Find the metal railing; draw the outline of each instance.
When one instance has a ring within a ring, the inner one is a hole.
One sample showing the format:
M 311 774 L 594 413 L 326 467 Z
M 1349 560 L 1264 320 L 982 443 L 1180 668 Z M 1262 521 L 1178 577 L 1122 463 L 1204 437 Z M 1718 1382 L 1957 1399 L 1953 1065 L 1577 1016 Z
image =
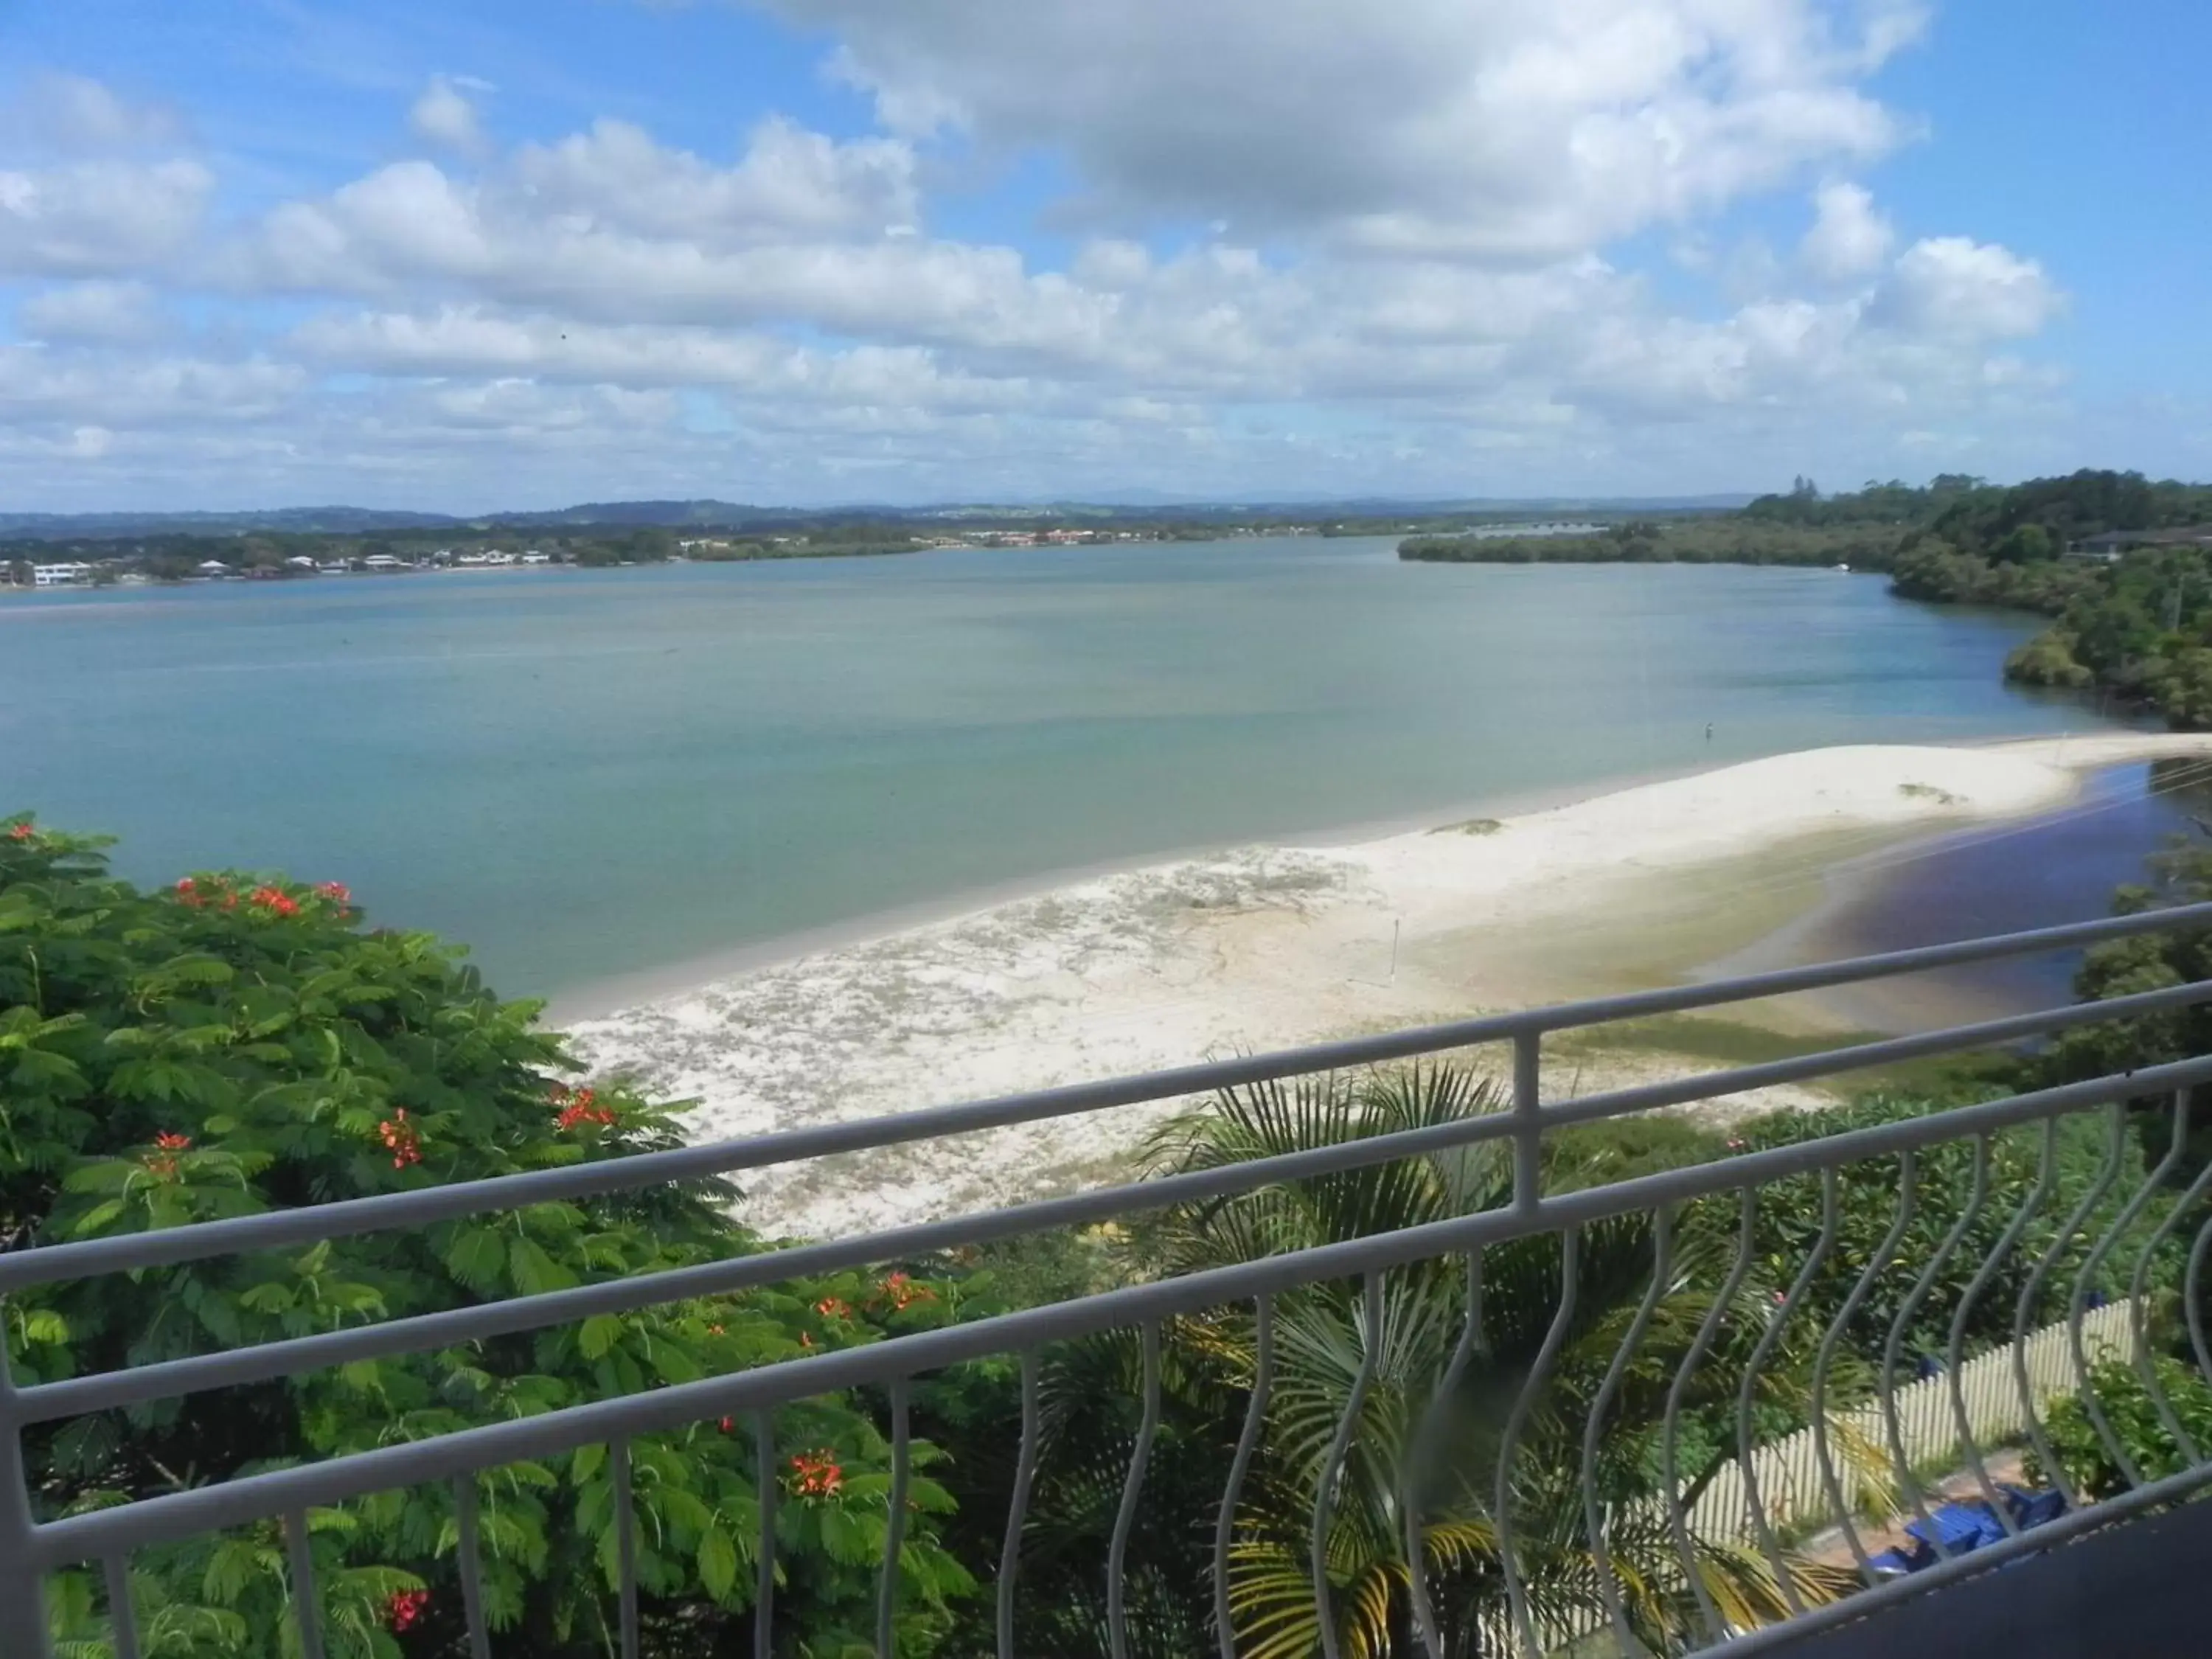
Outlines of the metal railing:
M 756 1652 L 778 1652 L 776 1413 L 803 1401 L 864 1389 L 884 1421 L 892 1464 L 875 1624 L 877 1652 L 891 1653 L 910 1471 L 909 1397 L 915 1381 L 980 1360 L 1015 1358 L 1021 1369 L 1018 1464 L 991 1601 L 999 1653 L 1018 1650 L 1023 1550 L 1050 1452 L 1038 1375 L 1057 1344 L 1134 1332 L 1141 1352 L 1140 1415 L 1103 1565 L 1106 1650 L 1129 1652 L 1125 1563 L 1152 1498 L 1147 1463 L 1162 1415 L 1162 1348 L 1200 1328 L 1240 1355 L 1236 1385 L 1248 1398 L 1211 1520 L 1210 1646 L 1249 1652 L 1247 1564 L 1270 1525 L 1247 1498 L 1274 1446 L 1280 1335 L 1301 1322 L 1331 1321 L 1355 1362 L 1327 1449 L 1300 1474 L 1315 1650 L 1425 1653 L 1689 1650 L 1722 1640 L 1753 1653 L 2198 1490 L 2212 1474 L 2152 1359 L 2178 1293 L 2196 1366 L 2212 1377 L 2197 1297 L 2212 1224 L 2199 1227 L 2212 1166 L 2184 1182 L 2189 1091 L 2212 1080 L 2209 1056 L 1769 1146 L 1609 1185 L 1547 1192 L 1547 1150 L 1560 1130 L 1790 1084 L 2042 1037 L 2089 1023 L 2169 1014 L 2212 1001 L 2212 981 L 1547 1103 L 1541 1043 L 1549 1034 L 2212 922 L 2209 904 L 1487 1018 L 910 1114 L 0 1255 L 0 1293 L 437 1222 L 1477 1048 L 1511 1045 L 1508 1108 L 939 1221 L 21 1388 L 0 1373 L 0 1659 L 49 1653 L 43 1581 L 85 1563 L 104 1570 L 116 1659 L 137 1659 L 128 1565 L 133 1553 L 247 1523 L 282 1522 L 301 1653 L 323 1653 L 308 1514 L 389 1490 L 450 1482 L 469 1651 L 495 1650 L 483 1593 L 477 1478 L 484 1470 L 605 1446 L 615 1476 L 616 1634 L 624 1659 L 641 1652 L 632 1443 L 710 1419 L 747 1419 L 757 1447 Z M 1496 1202 L 1413 1228 L 1334 1240 L 1074 1299 L 76 1513 L 35 1515 L 22 1438 L 31 1426 L 945 1251 L 1159 1212 L 1194 1212 L 1416 1158 L 1497 1163 Z M 1389 1506 L 1406 1548 L 1383 1648 L 1348 1639 L 1332 1556 L 1355 1462 L 1384 1454 L 1398 1470 Z M 1918 1173 L 1954 1143 L 1971 1149 L 1971 1194 L 1900 1300 L 1876 1296 L 1917 1219 Z M 1385 1352 L 1385 1316 L 1413 1274 L 1443 1273 L 1465 1298 L 1457 1329 L 1410 1382 Z M 2003 1536 L 1894 1575 L 1872 1543 L 1965 1490 Z M 2166 1474 L 2137 1467 L 2097 1400 L 2100 1356 L 2141 1381 L 2175 1452 Z M 1558 1286 L 1529 1350 L 1508 1360 L 1484 1265 L 1519 1261 Z M 2046 1426 L 2074 1399 L 2124 1479 L 2094 1492 L 2069 1480 Z M 1895 1218 L 1864 1261 L 1838 1258 L 1839 1190 L 1876 1180 Z M 2064 1513 L 2024 1526 L 1990 1437 L 2022 1438 Z M 2127 1102 L 2173 1099 L 2172 1146 L 2155 1169 L 2130 1178 L 2124 1153 Z M 2097 1119 L 2105 1161 L 2063 1217 L 2053 1164 L 2063 1125 Z M 1802 1260 L 1759 1261 L 1764 1218 L 1816 1193 L 1821 1221 Z M 1992 1190 L 1992 1150 L 2041 1134 L 2040 1175 L 2027 1194 Z M 1633 1294 L 1584 1282 L 1586 1260 L 1620 1244 L 1632 1232 Z M 1489 1427 L 1470 1431 L 1459 1403 L 1480 1382 L 1491 1387 Z M 1997 1291 L 2014 1302 L 1993 1340 L 1984 1331 Z M 1967 1246 L 1978 1224 L 2009 1215 L 1993 1244 Z M 1963 1289 L 1942 1279 L 1954 1258 L 1972 1269 Z M 1916 1334 L 1947 1328 L 1939 1358 Z M 1899 1388 L 1917 1358 L 1932 1378 Z

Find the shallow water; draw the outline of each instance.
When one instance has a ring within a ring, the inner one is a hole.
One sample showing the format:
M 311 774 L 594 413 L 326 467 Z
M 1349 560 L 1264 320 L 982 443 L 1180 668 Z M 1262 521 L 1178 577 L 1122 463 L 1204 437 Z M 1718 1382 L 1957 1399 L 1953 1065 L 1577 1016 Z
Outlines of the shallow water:
M 1307 834 L 1569 786 L 1844 741 L 1936 741 L 2099 726 L 2089 714 L 2006 690 L 1997 669 L 2033 620 L 1903 603 L 1864 574 L 1725 568 L 1403 565 L 1386 541 L 1306 539 L 939 553 L 896 558 L 578 572 L 490 572 L 23 596 L 0 604 L 0 810 L 33 807 L 52 823 L 119 834 L 121 868 L 149 880 L 222 864 L 348 880 L 380 921 L 431 927 L 471 943 L 494 982 L 512 994 L 548 994 L 951 895 L 1192 848 Z
M 1831 873 L 1832 902 L 1784 936 L 1746 953 L 1741 965 L 1763 966 L 1886 951 L 2090 920 L 2109 914 L 2117 889 L 2148 881 L 2149 860 L 2176 844 L 2207 845 L 2204 824 L 2212 822 L 2212 763 L 2171 761 L 2108 769 L 2094 775 L 2081 799 L 2069 807 L 2021 823 L 1987 826 L 1887 851 Z M 1948 969 L 1827 994 L 1831 1006 L 1874 1029 L 1911 1029 L 2065 1004 L 2082 953 L 2061 951 Z

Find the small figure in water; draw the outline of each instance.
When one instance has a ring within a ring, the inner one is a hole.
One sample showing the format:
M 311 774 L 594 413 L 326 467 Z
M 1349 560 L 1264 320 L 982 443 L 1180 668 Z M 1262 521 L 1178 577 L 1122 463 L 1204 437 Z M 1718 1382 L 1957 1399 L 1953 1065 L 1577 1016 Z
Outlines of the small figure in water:
M 1705 740 L 1709 743 L 1712 740 L 1714 731 L 1713 724 L 1709 722 L 1705 725 Z

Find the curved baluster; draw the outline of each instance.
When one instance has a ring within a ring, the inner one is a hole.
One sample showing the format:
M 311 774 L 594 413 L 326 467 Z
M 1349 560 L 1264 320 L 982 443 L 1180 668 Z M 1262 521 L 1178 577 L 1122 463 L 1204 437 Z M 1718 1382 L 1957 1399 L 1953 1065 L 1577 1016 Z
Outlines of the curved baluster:
M 1744 1481 L 1751 1524 L 1759 1543 L 1775 1570 L 1778 1586 L 1793 1613 L 1805 1609 L 1765 1512 L 1751 1437 L 1751 1407 L 1758 1376 L 1778 1341 L 1792 1311 L 1800 1304 L 1833 1249 L 1838 1222 L 1837 1170 L 1832 1166 L 1821 1170 L 1822 1224 L 1814 1248 L 1758 1341 L 1747 1362 L 1738 1396 L 1737 1419 L 1739 1466 Z
M 1013 1659 L 1014 1594 L 1018 1565 L 1019 1547 L 1037 1461 L 1040 1434 L 1039 1385 L 1040 1357 L 1034 1348 L 1021 1354 L 1021 1432 L 1016 1473 L 1003 1544 L 996 1595 L 998 1659 Z
M 1425 1534 L 1415 1483 L 1431 1467 L 1431 1454 L 1443 1417 L 1473 1358 L 1483 1344 L 1483 1259 L 1480 1249 L 1468 1256 L 1467 1309 L 1461 1335 L 1431 1400 L 1408 1442 L 1401 1477 L 1401 1510 L 1403 1521 L 1412 1608 L 1416 1632 L 1430 1659 L 1446 1659 L 1427 1580 Z
M 2142 1484 L 2142 1474 L 2112 1426 L 2091 1382 L 2090 1365 L 2081 1329 L 2086 1299 L 2100 1266 L 2115 1244 L 2130 1230 L 2143 1210 L 2162 1188 L 2184 1153 L 2186 1131 L 2185 1111 L 2177 1106 L 2169 1149 L 2088 1253 L 2076 1275 L 2069 1306 L 2069 1334 L 2070 1350 L 2082 1380 L 2081 1400 L 2100 1439 L 2131 1488 Z M 2159 1398 L 2154 1386 L 2152 1391 L 2154 1401 Z
M 2110 1130 L 2107 1158 L 2095 1182 L 2068 1217 L 2023 1287 L 2016 1304 L 2014 1325 L 2013 1358 L 2015 1375 L 2026 1407 L 2026 1425 L 2039 1461 L 2070 1509 L 2081 1507 L 2081 1495 L 2062 1469 L 2056 1454 L 2042 1428 L 2026 1370 L 2025 1346 L 2033 1311 L 2051 1268 L 2109 1189 L 2118 1171 L 2124 1140 L 2124 1109 L 2117 1103 L 2107 1110 Z M 2086 1372 L 2081 1379 L 2086 1392 Z
M 1317 1475 L 1310 1551 L 1323 1659 L 1340 1659 L 1340 1647 L 1327 1568 L 1328 1539 L 1334 1516 L 1335 1494 L 1381 1357 L 1382 1340 L 1383 1273 L 1377 1272 L 1364 1277 L 1362 1297 L 1362 1357 L 1340 1422 Z
M 1726 1638 L 1726 1628 L 1704 1583 L 1702 1571 L 1688 1529 L 1679 1469 L 1679 1423 L 1681 1402 L 1692 1378 L 1718 1331 L 1749 1270 L 1755 1218 L 1755 1189 L 1741 1189 L 1738 1248 L 1729 1272 L 1705 1316 L 1670 1386 L 1662 1423 L 1662 1456 L 1669 1525 L 1686 1579 L 1712 1642 L 1717 1644 Z
M 1108 1567 L 1109 1640 L 1111 1659 L 1127 1659 L 1125 1567 L 1127 1542 L 1135 1520 L 1149 1456 L 1160 1419 L 1160 1331 L 1157 1322 L 1147 1322 L 1141 1328 L 1143 1362 L 1143 1414 L 1110 1543 Z
M 1580 1239 L 1580 1228 L 1570 1226 L 1561 1235 L 1561 1291 L 1559 1304 L 1538 1355 L 1509 1415 L 1499 1444 L 1495 1524 L 1500 1566 L 1505 1580 L 1511 1613 L 1527 1654 L 1537 1659 L 1547 1650 L 1537 1638 L 1523 1583 L 1516 1561 L 1511 1534 L 1511 1476 L 1519 1437 L 1560 1350 L 1577 1303 Z
M 2136 1371 L 2148 1391 L 2162 1424 L 2181 1449 L 2186 1464 L 2193 1465 L 2203 1461 L 2203 1450 L 2181 1422 L 2158 1378 L 2147 1326 L 2146 1281 L 2159 1248 L 2212 1189 L 2212 1161 L 2209 1161 L 2149 1237 L 2140 1254 L 2130 1285 L 2130 1320 Z M 2178 1091 L 2175 1100 L 2177 1146 L 2185 1141 L 2188 1091 Z
M 1653 1266 L 1650 1284 L 1611 1363 L 1586 1419 L 1582 1454 L 1581 1474 L 1586 1529 L 1594 1559 L 1597 1584 L 1623 1655 L 1637 1654 L 1639 1647 L 1624 1604 L 1620 1583 L 1606 1542 L 1606 1519 L 1597 1497 L 1596 1458 L 1605 1419 L 1615 1394 L 1662 1301 L 1671 1286 L 1674 1207 L 1664 1205 L 1655 1212 Z M 1431 1659 L 1443 1659 L 1439 1646 L 1431 1642 Z
M 1215 1610 L 1218 1643 L 1224 1659 L 1237 1659 L 1229 1589 L 1229 1560 L 1237 1504 L 1261 1434 L 1273 1377 L 1273 1299 L 1264 1295 L 1255 1301 L 1255 1364 L 1254 1381 L 1246 1414 L 1217 1519 L 1214 1560 Z
M 1886 1434 L 1903 1489 L 1923 1527 L 1938 1559 L 1948 1560 L 1950 1553 L 1942 1540 L 1913 1470 L 1913 1460 L 1905 1449 L 1895 1401 L 1895 1382 L 1903 1342 L 1911 1321 L 1984 1207 L 1987 1194 L 1988 1137 L 1975 1137 L 1973 1166 L 1974 1176 L 1970 1202 L 1952 1225 L 1899 1306 L 1887 1334 L 1877 1383 Z
M 1868 1585 L 1876 1583 L 1869 1559 L 1854 1522 L 1852 1506 L 1844 1493 L 1828 1441 L 1826 1401 L 1828 1382 L 1834 1352 L 1850 1323 L 1889 1265 L 1915 1216 L 1917 1159 L 1909 1148 L 1899 1155 L 1899 1200 L 1896 1217 L 1826 1332 L 1816 1355 L 1812 1407 L 1812 1424 L 1815 1450 L 1825 1491 L 1848 1547 Z
M 1963 1292 L 1953 1318 L 1946 1352 L 1948 1389 L 1960 1442 L 1966 1449 L 1983 1497 L 2008 1535 L 2018 1532 L 2010 1508 L 1990 1476 L 1985 1457 L 1973 1433 L 1964 1395 L 1961 1373 L 1966 1332 L 1973 1310 L 1984 1291 L 2014 1249 L 2047 1193 L 2055 1158 L 2056 1121 L 2045 1119 L 2044 1145 L 2038 1180 Z M 1976 1174 L 1978 1193 L 1986 1176 L 1987 1159 L 1978 1154 Z

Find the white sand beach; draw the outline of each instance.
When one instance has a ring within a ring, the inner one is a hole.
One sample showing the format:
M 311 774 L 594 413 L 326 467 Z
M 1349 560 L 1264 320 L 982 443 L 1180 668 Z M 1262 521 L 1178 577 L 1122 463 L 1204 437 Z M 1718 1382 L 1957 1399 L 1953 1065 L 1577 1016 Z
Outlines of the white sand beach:
M 2096 768 L 2175 756 L 2212 756 L 2212 737 L 2105 734 L 1966 747 L 1858 746 L 1790 753 L 1498 820 L 1480 819 L 1340 847 L 1253 847 L 1087 879 L 1042 894 L 744 972 L 568 1026 L 579 1054 L 602 1073 L 626 1075 L 657 1096 L 700 1100 L 690 1120 L 695 1139 L 720 1139 L 900 1111 L 1670 980 L 1780 924 L 1818 899 L 1822 869 L 1889 842 L 2063 807 Z M 750 1178 L 746 1217 L 763 1228 L 823 1237 L 963 1210 L 1063 1188 L 1110 1170 L 1165 1107 L 1094 1114 L 921 1149 L 895 1149 Z

